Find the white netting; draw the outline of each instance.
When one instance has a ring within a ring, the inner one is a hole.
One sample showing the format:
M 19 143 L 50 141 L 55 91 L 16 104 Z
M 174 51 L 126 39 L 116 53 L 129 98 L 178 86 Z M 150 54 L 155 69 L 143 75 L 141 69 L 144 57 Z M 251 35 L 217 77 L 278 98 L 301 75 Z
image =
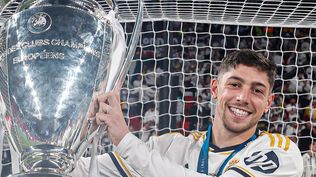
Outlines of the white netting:
M 205 122 L 213 113 L 209 88 L 210 81 L 216 73 L 216 69 L 224 55 L 234 50 L 247 48 L 262 52 L 264 54 L 278 65 L 278 76 L 274 90 L 276 94 L 276 100 L 269 114 L 264 116 L 261 126 L 265 121 L 270 130 L 275 123 L 282 125 L 284 130 L 289 123 L 297 123 L 302 124 L 307 121 L 314 123 L 314 111 L 309 112 L 309 107 L 313 104 L 315 93 L 315 84 L 316 30 L 309 28 L 293 28 L 248 26 L 181 22 L 171 21 L 144 22 L 140 45 L 137 51 L 128 76 L 125 82 L 125 86 L 122 90 L 123 107 L 130 122 L 131 128 L 135 131 L 143 132 L 142 125 L 146 119 L 152 119 L 157 123 L 157 119 L 145 117 L 148 108 L 155 107 L 160 117 L 168 117 L 163 127 L 153 126 L 156 130 L 167 127 L 168 131 L 180 131 L 205 129 Z M 295 137 L 299 139 L 299 132 L 295 128 Z M 198 110 L 203 110 L 202 115 L 198 115 Z M 288 130 L 286 135 L 293 135 Z M 161 110 L 161 105 L 166 107 Z M 291 108 L 290 103 L 294 104 Z
M 133 61 L 121 92 L 122 107 L 130 129 L 140 138 L 145 141 L 153 134 L 160 134 L 168 132 L 180 132 L 186 134 L 191 131 L 197 131 L 205 130 L 208 121 L 213 114 L 214 107 L 210 95 L 210 80 L 216 75 L 216 71 L 221 59 L 228 53 L 234 50 L 247 48 L 262 52 L 264 54 L 278 65 L 278 76 L 274 90 L 276 94 L 276 98 L 270 112 L 264 116 L 258 128 L 288 135 L 294 141 L 298 143 L 302 153 L 309 152 L 309 145 L 316 136 L 316 16 L 316 3 L 312 0 L 291 1 L 279 0 L 247 0 L 243 1 L 231 0 L 144 0 L 144 21 L 140 42 Z M 127 35 L 130 36 L 133 28 L 133 24 L 137 11 L 138 0 L 117 0 L 121 21 Z M 20 1 L 14 1 L 6 8 L 0 21 L 12 15 Z M 112 149 L 110 141 L 104 136 L 98 149 L 101 154 Z M 104 0 L 98 0 L 106 11 L 109 10 Z
M 141 42 L 136 53 L 122 92 L 123 108 L 131 130 L 140 138 L 145 141 L 153 134 L 160 134 L 168 132 L 180 132 L 186 134 L 191 131 L 197 131 L 205 130 L 209 119 L 212 117 L 214 108 L 210 95 L 210 81 L 216 74 L 221 58 L 233 50 L 249 48 L 262 53 L 278 65 L 278 74 L 274 90 L 276 97 L 270 112 L 263 117 L 259 124 L 259 128 L 271 132 L 285 134 L 297 143 L 302 153 L 310 152 L 310 145 L 314 140 L 316 132 L 316 29 L 309 28 L 276 27 L 217 24 L 171 21 L 153 21 L 144 23 L 141 38 Z M 130 31 L 130 24 L 126 23 L 125 27 L 126 31 Z

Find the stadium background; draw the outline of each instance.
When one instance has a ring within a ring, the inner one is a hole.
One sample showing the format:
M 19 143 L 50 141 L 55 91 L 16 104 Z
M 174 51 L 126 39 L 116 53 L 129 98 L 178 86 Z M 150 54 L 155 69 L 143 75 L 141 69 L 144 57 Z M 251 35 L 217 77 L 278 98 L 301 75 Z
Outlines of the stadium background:
M 302 26 L 297 27 L 282 25 L 272 26 L 231 23 L 201 22 L 186 22 L 182 20 L 157 20 L 153 21 L 145 21 L 143 24 L 141 37 L 131 66 L 121 91 L 122 109 L 131 131 L 145 142 L 152 135 L 174 132 L 179 132 L 186 135 L 193 131 L 202 131 L 206 129 L 207 125 L 213 114 L 214 104 L 210 94 L 210 80 L 216 77 L 217 68 L 222 58 L 228 53 L 237 49 L 252 49 L 262 53 L 278 65 L 278 75 L 274 90 L 276 97 L 270 112 L 263 116 L 258 128 L 271 132 L 285 134 L 298 144 L 302 154 L 309 152 L 309 145 L 313 142 L 316 134 L 316 29 Z M 3 167 L 2 177 L 10 174 L 10 155 L 6 145 L 2 161 Z M 98 150 L 100 154 L 112 150 L 111 142 L 105 135 L 101 138 Z M 127 38 L 130 37 L 133 27 L 133 22 L 122 22 Z M 312 4 L 312 12 L 315 12 L 315 4 Z M 162 7 L 161 2 L 153 0 L 148 2 L 159 2 Z M 303 1 L 296 1 L 303 5 Z M 287 14 L 293 13 L 291 9 Z

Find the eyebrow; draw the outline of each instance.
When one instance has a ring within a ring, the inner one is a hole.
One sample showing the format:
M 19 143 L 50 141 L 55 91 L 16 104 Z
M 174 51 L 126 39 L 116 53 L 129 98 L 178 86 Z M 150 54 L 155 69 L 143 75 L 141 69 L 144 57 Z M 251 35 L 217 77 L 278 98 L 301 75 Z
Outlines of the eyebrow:
M 243 83 L 245 83 L 245 80 L 243 78 L 236 76 L 231 76 L 226 80 L 237 80 Z M 255 83 L 251 83 L 251 85 L 260 86 L 265 87 L 263 88 L 267 88 L 267 87 L 264 83 L 258 82 L 253 82 Z

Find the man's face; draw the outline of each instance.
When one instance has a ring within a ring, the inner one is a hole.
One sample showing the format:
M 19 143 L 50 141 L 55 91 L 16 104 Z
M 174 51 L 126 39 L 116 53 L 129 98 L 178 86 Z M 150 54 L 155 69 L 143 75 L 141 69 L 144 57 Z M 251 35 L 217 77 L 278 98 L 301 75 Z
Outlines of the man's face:
M 211 89 L 212 93 L 212 97 L 217 100 L 217 105 L 215 113 L 215 121 L 220 121 L 224 128 L 229 131 L 235 133 L 240 133 L 245 132 L 250 129 L 253 130 L 255 129 L 257 124 L 264 112 L 267 112 L 272 103 L 274 96 L 270 91 L 270 87 L 267 74 L 255 68 L 242 65 L 238 65 L 235 69 L 231 68 L 228 72 L 221 74 L 217 80 L 212 80 L 212 84 Z

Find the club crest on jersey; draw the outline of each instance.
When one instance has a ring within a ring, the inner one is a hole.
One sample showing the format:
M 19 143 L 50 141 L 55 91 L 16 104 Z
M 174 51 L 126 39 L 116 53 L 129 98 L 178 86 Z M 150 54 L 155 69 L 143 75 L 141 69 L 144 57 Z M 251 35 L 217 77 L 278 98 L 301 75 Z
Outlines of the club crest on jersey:
M 229 168 L 234 165 L 238 163 L 240 160 L 237 158 L 232 159 L 229 163 L 228 166 L 228 168 Z
M 279 160 L 277 156 L 274 151 L 264 152 L 261 151 L 253 153 L 251 156 L 245 158 L 244 161 L 245 164 L 252 169 L 266 174 L 270 174 L 276 171 L 279 167 Z

